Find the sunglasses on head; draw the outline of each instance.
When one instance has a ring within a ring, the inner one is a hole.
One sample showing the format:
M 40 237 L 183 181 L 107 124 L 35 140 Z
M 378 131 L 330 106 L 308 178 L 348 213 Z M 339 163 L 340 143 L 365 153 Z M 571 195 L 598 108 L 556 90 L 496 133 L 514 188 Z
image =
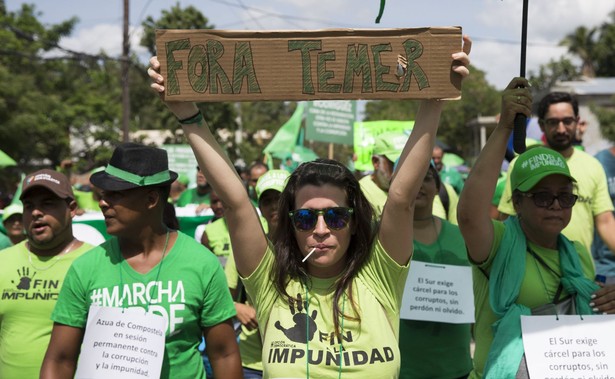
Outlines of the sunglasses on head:
M 532 198 L 533 202 L 537 207 L 546 208 L 552 205 L 557 198 L 559 205 L 563 208 L 569 208 L 573 207 L 577 200 L 578 196 L 571 193 L 563 192 L 556 195 L 549 192 L 522 192 L 521 195 L 525 197 Z
M 333 207 L 316 210 L 314 209 L 299 209 L 289 212 L 289 215 L 293 223 L 294 228 L 299 231 L 310 231 L 314 229 L 317 223 L 319 215 L 323 216 L 325 222 L 329 229 L 335 230 L 339 230 L 347 227 L 350 221 L 353 210 L 352 208 L 338 207 Z

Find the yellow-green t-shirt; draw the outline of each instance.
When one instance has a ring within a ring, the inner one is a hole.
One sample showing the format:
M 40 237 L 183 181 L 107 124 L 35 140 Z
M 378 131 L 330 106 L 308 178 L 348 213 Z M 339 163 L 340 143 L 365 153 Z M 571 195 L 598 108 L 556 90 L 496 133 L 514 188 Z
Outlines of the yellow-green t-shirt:
M 241 332 L 239 335 L 239 344 L 242 366 L 255 370 L 262 371 L 263 369 L 261 359 L 262 343 L 258 328 L 250 330 L 243 325 L 241 327 Z M 229 288 L 233 289 L 237 289 L 239 282 L 239 277 L 233 255 L 231 254 L 228 258 L 225 268 L 225 274 Z M 246 304 L 251 305 L 252 302 L 247 299 Z
M 370 175 L 367 175 L 359 181 L 361 190 L 374 209 L 376 218 L 377 217 L 378 219 L 381 215 L 388 196 L 387 192 L 383 191 L 374 181 Z
M 443 219 L 455 225 L 458 225 L 457 218 L 457 207 L 459 200 L 459 196 L 453 187 L 447 183 L 441 183 L 444 185 L 448 195 L 449 201 L 448 216 L 442 202 L 440 196 L 436 195 L 434 198 L 432 212 L 433 215 Z
M 232 246 L 229 231 L 224 217 L 223 217 L 207 225 L 204 232 L 207 236 L 211 250 L 218 258 L 223 267 L 225 267 L 228 259 L 232 254 Z M 266 220 L 262 217 L 259 217 L 265 233 L 269 232 Z
M 487 261 L 479 265 L 472 265 L 475 308 L 475 317 L 474 336 L 475 340 L 474 369 L 470 374 L 469 379 L 477 379 L 482 377 L 488 354 L 493 338 L 493 325 L 497 320 L 497 316 L 493 313 L 489 301 L 489 282 L 486 276 L 480 269 L 486 273 L 490 273 L 493 262 L 501 243 L 505 230 L 505 226 L 503 222 L 493 220 L 494 232 L 494 240 Z M 516 303 L 532 308 L 552 302 L 561 279 L 544 267 L 528 253 L 526 253 L 525 273 Z M 559 252 L 555 250 L 543 248 L 528 241 L 529 247 L 551 268 L 560 275 Z M 583 274 L 592 281 L 595 274 L 591 255 L 579 241 L 573 241 L 581 262 Z M 568 294 L 564 289 L 561 298 L 567 298 Z
M 40 257 L 29 252 L 26 247 L 26 240 L 2 251 L 0 270 L 0 289 L 2 293 L 0 304 L 0 378 L 7 379 L 38 378 L 43 359 L 50 339 L 53 323 L 50 317 L 56 302 L 66 274 L 73 261 L 94 247 L 86 243 L 77 249 L 59 257 Z
M 568 239 L 582 243 L 587 251 L 590 251 L 594 233 L 594 217 L 601 213 L 614 210 L 609 194 L 604 169 L 598 160 L 581 150 L 574 149 L 570 158 L 566 159 L 571 175 L 575 178 L 574 191 L 579 197 L 573 208 L 570 223 L 562 232 Z M 497 210 L 508 215 L 514 215 L 515 211 L 511 199 L 512 194 L 510 182 L 510 175 L 516 159 L 509 165 L 506 185 Z
M 382 211 L 387 200 L 388 194 L 379 187 L 377 185 L 373 180 L 369 174 L 359 181 L 362 192 L 366 197 L 374 209 L 376 217 L 380 218 Z M 445 209 L 441 201 L 440 197 L 436 195 L 434 198 L 432 214 L 436 216 L 444 219 L 456 225 L 457 223 L 457 212 L 458 196 L 453 187 L 446 183 L 442 183 L 445 187 L 449 196 L 449 213 L 447 218 Z
M 286 290 L 297 299 L 290 302 L 280 296 L 271 283 L 270 276 L 274 260 L 274 255 L 271 245 L 254 273 L 244 280 L 248 295 L 254 300 L 263 343 L 262 358 L 265 378 L 305 378 L 309 376 L 315 378 L 337 377 L 340 370 L 340 341 L 335 335 L 332 311 L 332 299 L 336 277 L 325 279 L 310 277 L 309 289 L 297 280 L 291 279 Z M 400 356 L 398 345 L 399 331 L 399 310 L 409 265 L 400 266 L 386 253 L 380 242 L 376 240 L 370 256 L 353 281 L 353 299 L 359 311 L 361 322 L 348 319 L 339 320 L 342 347 L 341 374 L 342 378 L 397 378 L 399 374 Z M 345 314 L 356 316 L 349 298 L 344 297 L 339 304 Z

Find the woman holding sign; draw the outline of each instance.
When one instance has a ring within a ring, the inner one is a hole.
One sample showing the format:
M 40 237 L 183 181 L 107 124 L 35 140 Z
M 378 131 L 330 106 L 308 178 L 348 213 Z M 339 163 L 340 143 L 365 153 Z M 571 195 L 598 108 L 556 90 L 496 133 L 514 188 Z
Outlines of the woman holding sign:
M 575 182 L 562 155 L 546 147 L 531 148 L 519 156 L 510 175 L 513 192 L 513 204 L 518 216 L 508 218 L 506 222 L 494 221 L 489 216 L 489 208 L 516 114 L 531 115 L 532 98 L 527 80 L 515 77 L 503 92 L 501 117 L 498 126 L 489 138 L 467 180 L 459 202 L 458 213 L 459 225 L 467 246 L 469 257 L 473 262 L 474 286 L 476 310 L 474 370 L 469 378 L 513 378 L 517 375 L 527 375 L 522 341 L 520 316 L 535 314 L 589 314 L 615 311 L 609 304 L 609 288 L 601 289 L 592 281 L 594 270 L 590 255 L 580 243 L 570 241 L 560 233 L 570 220 L 572 207 L 578 198 L 573 191 Z
M 472 360 L 470 352 L 470 343 L 471 339 L 470 324 L 437 322 L 402 318 L 400 322 L 400 340 L 401 364 L 400 379 L 454 379 L 467 377 L 472 368 Z M 440 218 L 433 215 L 433 201 L 442 184 L 437 170 L 434 165 L 430 164 L 416 199 L 413 228 L 414 236 L 414 248 L 413 261 L 456 266 L 469 266 L 465 245 L 458 227 Z M 415 292 L 407 287 L 406 294 Z M 472 279 L 468 269 L 468 282 Z M 409 275 L 419 274 L 416 270 Z M 415 270 L 417 265 L 413 264 Z
M 209 129 L 195 104 L 186 102 L 167 102 L 168 106 L 178 119 L 206 177 L 227 206 L 225 215 L 230 232 L 235 262 L 249 296 L 254 301 L 263 341 L 262 361 L 265 377 L 362 377 L 395 378 L 399 375 L 398 323 L 400 304 L 412 249 L 414 200 L 419 190 L 433 146 L 443 102 L 430 100 L 424 101 L 417 116 L 414 130 L 401 155 L 399 168 L 394 177 L 380 223 L 375 230 L 372 225 L 373 211 L 353 174 L 339 162 L 321 159 L 303 164 L 292 173 L 281 195 L 279 206 L 279 224 L 272 242 L 267 239 L 255 210 L 236 171 Z M 454 75 L 467 75 L 471 42 L 465 37 L 464 51 L 452 54 Z M 159 61 L 152 57 L 149 73 L 154 82 L 151 87 L 158 92 L 164 92 L 164 79 L 159 73 Z

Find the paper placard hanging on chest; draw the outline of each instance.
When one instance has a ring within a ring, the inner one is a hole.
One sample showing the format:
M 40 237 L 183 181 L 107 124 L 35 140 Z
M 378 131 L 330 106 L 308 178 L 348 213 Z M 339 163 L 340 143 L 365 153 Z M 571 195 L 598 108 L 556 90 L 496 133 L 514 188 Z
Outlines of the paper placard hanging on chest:
M 124 308 L 100 307 L 92 305 L 90 309 L 76 374 L 74 378 L 91 378 L 95 379 L 112 378 L 116 379 L 131 378 L 159 378 L 162 366 L 164 351 L 166 324 L 164 317 L 147 312 L 142 308 Z
M 470 267 L 429 263 L 416 261 L 412 261 L 405 287 L 400 314 L 401 318 L 414 320 L 451 323 L 474 323 L 474 300 L 472 284 L 472 275 Z
M 531 378 L 549 378 L 572 377 L 599 378 L 613 378 L 615 371 L 615 315 L 562 315 L 558 316 L 521 316 L 521 321 L 523 340 L 528 370 Z

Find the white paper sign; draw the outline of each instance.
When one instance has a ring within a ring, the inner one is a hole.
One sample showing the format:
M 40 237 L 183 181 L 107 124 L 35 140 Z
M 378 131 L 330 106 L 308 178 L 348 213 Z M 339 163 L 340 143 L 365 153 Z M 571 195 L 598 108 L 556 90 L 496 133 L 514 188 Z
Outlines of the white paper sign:
M 159 378 L 163 362 L 166 325 L 164 317 L 147 312 L 141 307 L 127 308 L 98 307 L 93 305 L 90 308 L 84 337 L 75 378 L 109 379 Z
M 524 346 L 529 374 L 531 378 L 615 379 L 615 315 L 603 315 L 579 316 L 564 315 L 558 317 L 559 321 L 555 316 L 522 316 L 521 321 Z
M 451 323 L 474 323 L 474 300 L 472 284 L 472 275 L 470 267 L 429 263 L 417 261 L 412 261 L 405 287 L 400 314 L 402 319 Z

